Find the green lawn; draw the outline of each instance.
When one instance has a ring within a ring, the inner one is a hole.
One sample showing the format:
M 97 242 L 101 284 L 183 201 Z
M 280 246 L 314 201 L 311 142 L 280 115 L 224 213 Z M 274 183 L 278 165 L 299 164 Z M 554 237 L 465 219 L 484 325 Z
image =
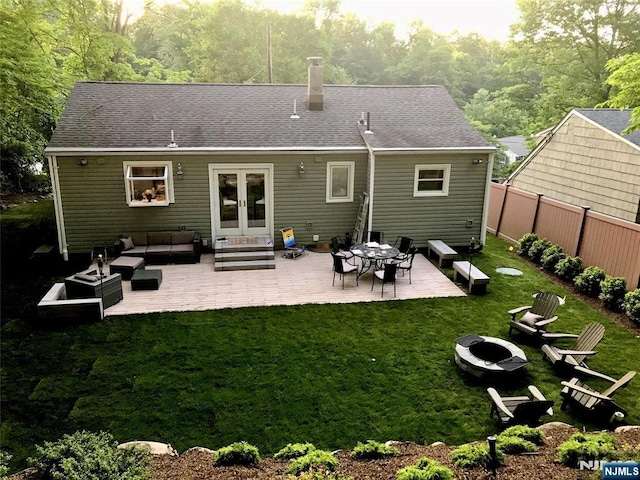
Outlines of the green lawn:
M 111 317 L 98 324 L 43 330 L 18 317 L 6 319 L 2 331 L 2 447 L 14 455 L 14 466 L 23 466 L 25 458 L 34 453 L 34 444 L 80 429 L 109 431 L 120 441 L 143 439 L 170 443 L 180 451 L 196 445 L 217 448 L 241 439 L 257 445 L 264 454 L 273 453 L 289 442 L 309 441 L 322 448 L 352 448 L 357 441 L 394 439 L 427 443 L 440 440 L 452 445 L 483 438 L 497 430 L 496 420 L 489 418 L 490 402 L 484 386 L 458 373 L 453 360 L 454 338 L 472 333 L 508 338 L 508 309 L 530 303 L 532 291 L 551 290 L 564 297 L 565 293 L 509 250 L 507 244 L 490 235 L 483 253 L 474 257 L 474 262 L 492 278 L 485 296 L 339 305 L 310 305 Z M 604 322 L 607 333 L 590 365 L 615 377 L 640 366 L 638 338 L 572 297 L 568 297 L 552 330 L 579 332 L 588 321 Z M 515 337 L 532 362 L 518 382 L 498 390 L 505 393 L 524 392 L 531 382 L 560 407 L 560 381 L 535 345 L 526 345 L 526 338 Z M 640 380 L 636 379 L 615 397 L 630 413 L 629 423 L 640 423 Z M 553 419 L 594 429 L 581 418 L 556 408 Z M 524 270 L 523 277 L 503 277 L 493 271 L 500 265 Z

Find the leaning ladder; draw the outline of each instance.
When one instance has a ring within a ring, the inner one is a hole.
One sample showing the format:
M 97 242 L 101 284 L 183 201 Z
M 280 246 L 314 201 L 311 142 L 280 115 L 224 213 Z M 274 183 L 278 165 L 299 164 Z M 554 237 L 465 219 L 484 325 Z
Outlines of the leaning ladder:
M 353 242 L 356 244 L 362 243 L 363 239 L 363 235 L 365 227 L 367 220 L 368 209 L 369 203 L 369 196 L 368 192 L 364 192 L 360 195 L 361 199 L 361 202 L 358 215 L 354 229 L 353 238 Z

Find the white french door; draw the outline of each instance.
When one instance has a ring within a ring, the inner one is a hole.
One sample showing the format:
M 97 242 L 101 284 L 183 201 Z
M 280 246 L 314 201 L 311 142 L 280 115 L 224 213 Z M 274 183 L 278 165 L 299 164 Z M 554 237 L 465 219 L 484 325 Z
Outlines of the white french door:
M 224 165 L 210 165 L 210 176 L 212 219 L 213 234 L 214 238 L 222 236 L 242 236 L 270 234 L 271 230 L 270 220 L 271 212 L 271 175 L 272 167 L 263 165 L 254 166 Z

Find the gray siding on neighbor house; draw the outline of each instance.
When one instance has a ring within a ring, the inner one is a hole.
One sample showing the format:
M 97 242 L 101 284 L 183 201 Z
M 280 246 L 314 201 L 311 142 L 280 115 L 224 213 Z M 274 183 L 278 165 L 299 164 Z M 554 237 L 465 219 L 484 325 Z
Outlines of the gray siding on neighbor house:
M 274 164 L 274 239 L 277 247 L 282 243 L 278 230 L 287 226 L 294 226 L 297 242 L 310 243 L 314 234 L 319 235 L 321 241 L 328 241 L 331 236 L 352 231 L 359 207 L 358 193 L 365 189 L 367 154 L 363 152 L 352 154 L 325 154 L 205 155 L 168 156 L 132 155 L 92 157 L 83 156 L 88 162 L 88 166 L 78 166 L 79 157 L 58 157 L 61 199 L 64 210 L 64 222 L 69 253 L 88 253 L 93 244 L 112 244 L 119 235 L 132 232 L 174 230 L 184 226 L 190 230 L 197 230 L 211 244 L 211 215 L 209 173 L 209 164 Z M 126 203 L 123 161 L 171 160 L 173 164 L 174 203 L 166 207 L 132 208 Z M 328 161 L 354 161 L 356 165 L 354 195 L 353 203 L 326 203 L 326 165 Z M 179 161 L 185 172 L 181 178 L 175 175 Z M 300 175 L 298 171 L 301 160 L 305 166 L 305 175 Z M 313 224 L 312 228 L 306 228 L 308 222 Z
M 413 237 L 415 246 L 424 247 L 428 239 L 440 239 L 453 246 L 468 246 L 472 236 L 479 240 L 481 232 L 484 195 L 489 156 L 474 154 L 426 153 L 406 155 L 377 155 L 375 160 L 376 176 L 373 198 L 373 230 L 384 231 L 386 242 L 393 243 L 398 235 Z M 414 197 L 414 182 L 415 166 L 424 164 L 451 164 L 451 170 L 448 196 Z M 473 158 L 482 158 L 484 162 L 478 165 L 472 162 Z M 472 220 L 473 225 L 468 228 L 466 220 Z
M 639 208 L 640 192 L 640 151 L 614 134 L 573 114 L 556 132 L 551 139 L 527 165 L 510 180 L 510 184 L 519 189 L 534 193 L 541 193 L 550 198 L 577 206 L 588 205 L 594 211 L 632 222 L 636 221 Z

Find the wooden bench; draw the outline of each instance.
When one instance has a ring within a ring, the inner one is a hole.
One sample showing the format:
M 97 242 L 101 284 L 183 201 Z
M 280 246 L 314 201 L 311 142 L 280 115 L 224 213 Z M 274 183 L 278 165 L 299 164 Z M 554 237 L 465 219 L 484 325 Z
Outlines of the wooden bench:
M 443 266 L 443 262 L 446 261 L 448 263 L 457 257 L 458 253 L 444 242 L 441 240 L 429 240 L 427 243 L 427 256 L 430 257 L 432 251 L 437 255 L 439 260 L 438 264 L 441 269 Z
M 491 278 L 467 261 L 453 261 L 454 277 L 454 282 L 458 281 L 459 277 L 466 279 L 469 285 L 469 293 L 486 293 L 486 288 Z

